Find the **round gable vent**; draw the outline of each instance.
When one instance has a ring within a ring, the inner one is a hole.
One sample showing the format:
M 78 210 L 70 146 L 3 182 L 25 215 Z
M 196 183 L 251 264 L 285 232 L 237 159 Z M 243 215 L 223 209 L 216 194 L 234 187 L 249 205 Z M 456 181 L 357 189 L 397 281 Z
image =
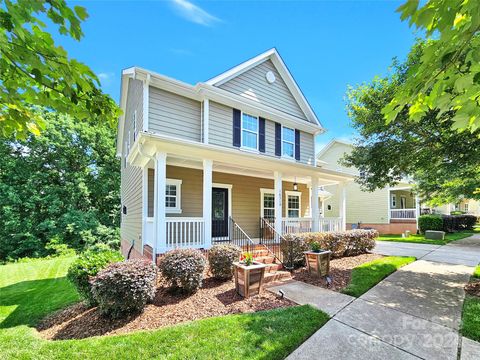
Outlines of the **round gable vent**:
M 274 83 L 276 79 L 275 75 L 272 71 L 268 71 L 265 76 L 266 76 L 266 79 L 269 84 L 270 84 Z

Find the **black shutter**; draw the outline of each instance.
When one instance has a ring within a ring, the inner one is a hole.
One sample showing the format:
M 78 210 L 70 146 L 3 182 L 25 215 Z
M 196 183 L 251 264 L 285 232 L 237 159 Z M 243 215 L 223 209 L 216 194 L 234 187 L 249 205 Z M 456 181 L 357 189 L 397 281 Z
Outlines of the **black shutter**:
M 236 109 L 233 109 L 233 146 L 238 147 L 242 146 L 241 145 L 241 114 L 240 110 Z
M 296 160 L 300 160 L 300 131 L 297 129 L 295 129 L 295 158 Z
M 275 123 L 275 155 L 277 156 L 281 156 L 281 140 L 282 142 L 281 131 L 282 129 L 281 124 L 277 123 Z
M 259 117 L 259 151 L 263 153 L 265 153 L 265 119 L 261 117 Z

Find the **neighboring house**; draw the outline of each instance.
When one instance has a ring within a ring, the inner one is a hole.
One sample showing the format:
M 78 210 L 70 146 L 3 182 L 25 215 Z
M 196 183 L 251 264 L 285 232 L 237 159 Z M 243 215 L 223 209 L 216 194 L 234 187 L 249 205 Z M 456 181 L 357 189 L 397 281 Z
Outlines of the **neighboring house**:
M 450 214 L 455 211 L 460 211 L 464 213 L 474 215 L 480 218 L 480 200 L 466 199 L 462 199 L 456 203 L 447 204 L 433 208 L 432 211 L 434 213 L 446 214 Z
M 241 235 L 252 243 L 262 236 L 260 224 L 267 223 L 275 234 L 298 231 L 345 229 L 344 199 L 339 199 L 340 208 L 331 219 L 320 219 L 318 201 L 310 201 L 321 196 L 320 186 L 331 184 L 344 184 L 353 177 L 325 168 L 316 160 L 315 137 L 325 131 L 276 50 L 272 49 L 233 68 L 210 80 L 192 85 L 136 67 L 123 70 L 120 103 L 123 113 L 119 121 L 117 145 L 117 154 L 121 159 L 121 200 L 122 204 L 121 227 L 122 252 L 126 252 L 133 243 L 132 256 L 155 256 L 176 247 L 209 248 L 213 243 L 232 241 L 232 234 Z
M 403 233 L 407 229 L 415 233 L 417 229 L 417 219 L 419 212 L 419 206 L 416 202 L 416 198 L 411 189 L 412 185 L 406 182 L 397 184 L 395 187 L 382 189 L 371 192 L 362 191 L 359 184 L 350 181 L 342 191 L 338 186 L 327 186 L 323 189 L 332 194 L 319 205 L 325 217 L 334 217 L 339 215 L 338 200 L 344 190 L 346 194 L 346 216 L 347 230 L 358 226 L 376 228 L 380 233 L 387 234 Z M 353 145 L 347 142 L 334 139 L 318 152 L 317 159 L 324 162 L 323 168 L 353 176 L 359 176 L 358 170 L 341 165 L 339 161 L 345 154 L 351 152 Z

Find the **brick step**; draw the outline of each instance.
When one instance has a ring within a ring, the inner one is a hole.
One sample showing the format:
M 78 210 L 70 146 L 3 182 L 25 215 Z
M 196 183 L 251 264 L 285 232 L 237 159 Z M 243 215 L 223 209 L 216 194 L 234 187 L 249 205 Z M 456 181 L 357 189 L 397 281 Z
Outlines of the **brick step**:
M 270 255 L 272 255 L 267 251 L 269 250 L 256 250 L 252 252 L 253 257 L 258 258 L 262 257 L 266 257 Z
M 291 279 L 291 273 L 287 271 L 275 271 L 277 272 L 265 273 L 264 279 L 264 283 L 269 283 L 278 281 Z
M 255 261 L 258 262 L 265 264 L 268 264 L 277 263 L 276 258 L 272 256 L 261 256 L 259 257 L 255 257 Z
M 270 264 L 266 264 L 265 272 L 268 273 L 269 273 L 282 270 L 283 269 L 283 265 L 280 263 L 272 263 Z

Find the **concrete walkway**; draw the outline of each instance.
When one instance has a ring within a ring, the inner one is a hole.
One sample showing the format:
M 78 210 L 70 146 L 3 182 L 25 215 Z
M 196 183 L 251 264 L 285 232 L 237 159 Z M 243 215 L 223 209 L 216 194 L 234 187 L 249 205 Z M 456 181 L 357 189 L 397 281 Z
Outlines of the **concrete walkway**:
M 332 319 L 290 355 L 287 359 L 457 359 L 461 347 L 461 360 L 480 359 L 480 344 L 460 337 L 458 333 L 464 296 L 463 287 L 473 272 L 473 265 L 480 263 L 480 235 L 445 246 L 439 246 L 393 243 L 381 245 L 380 254 L 418 256 L 423 259 L 403 267 L 357 299 L 296 281 L 274 286 L 271 290 L 277 292 L 282 289 L 286 297 L 300 304 L 311 304 L 331 315 Z

